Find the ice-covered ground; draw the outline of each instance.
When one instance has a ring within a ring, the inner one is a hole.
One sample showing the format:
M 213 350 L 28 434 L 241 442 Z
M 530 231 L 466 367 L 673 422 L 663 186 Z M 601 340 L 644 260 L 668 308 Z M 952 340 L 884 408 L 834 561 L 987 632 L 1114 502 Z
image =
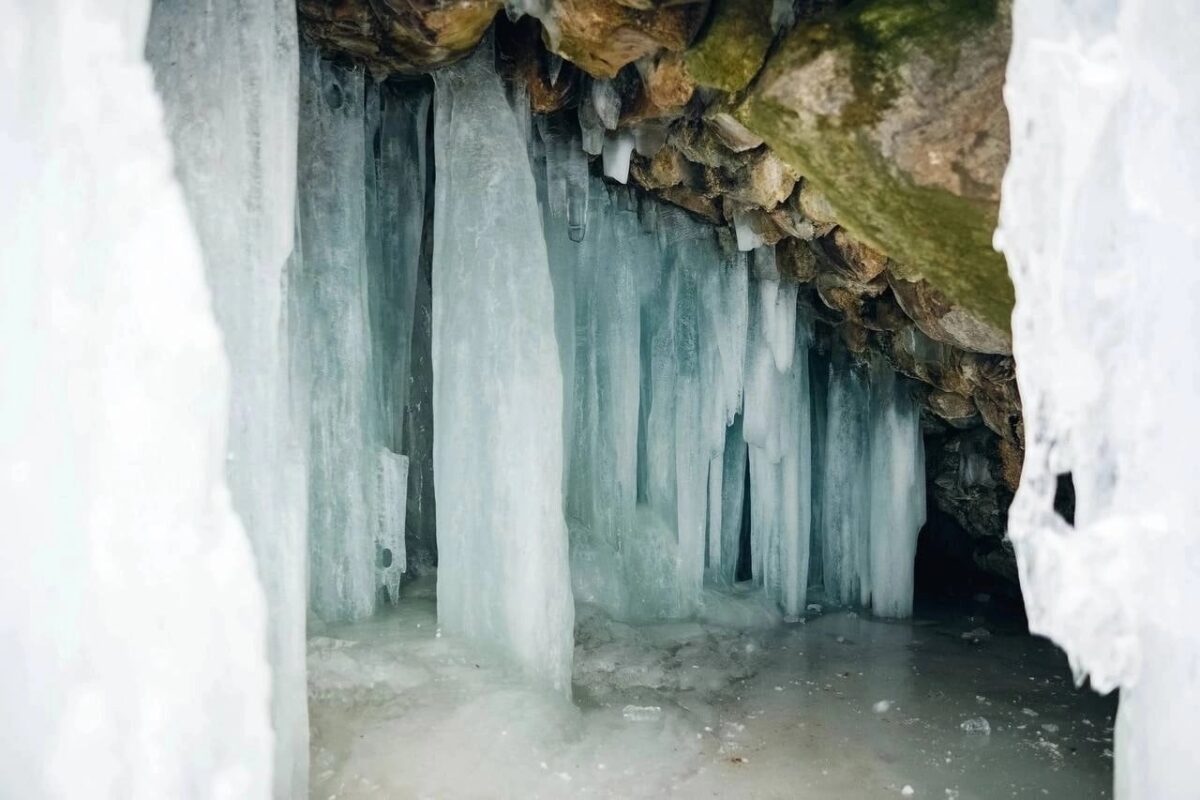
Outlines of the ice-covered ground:
M 842 612 L 811 616 L 805 624 L 777 625 L 746 596 L 720 604 L 726 620 L 739 622 L 740 630 L 706 622 L 630 626 L 615 622 L 586 607 L 579 607 L 574 676 L 575 707 L 529 684 L 479 648 L 438 634 L 432 592 L 419 585 L 393 612 L 364 623 L 324 629 L 309 639 L 313 798 L 629 797 L 846 798 L 905 797 L 947 798 L 1108 797 L 1111 783 L 1112 701 L 1073 688 L 1065 661 L 1051 645 L 1006 628 L 987 604 L 903 623 L 882 622 Z M 967 732 L 962 724 L 984 718 L 991 733 Z

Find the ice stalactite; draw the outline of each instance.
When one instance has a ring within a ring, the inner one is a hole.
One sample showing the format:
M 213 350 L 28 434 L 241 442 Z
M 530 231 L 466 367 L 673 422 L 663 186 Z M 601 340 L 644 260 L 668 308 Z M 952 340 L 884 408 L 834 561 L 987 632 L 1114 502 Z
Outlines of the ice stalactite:
M 574 615 L 569 574 L 567 534 L 563 513 L 563 375 L 555 335 L 555 297 L 526 143 L 493 66 L 492 48 L 486 43 L 472 57 L 435 74 L 435 186 L 433 274 L 434 466 L 437 490 L 438 620 L 447 631 L 491 643 L 508 653 L 529 672 L 562 692 L 570 691 Z
M 235 514 L 226 480 L 230 371 L 206 285 L 202 250 L 172 170 L 173 159 L 150 69 L 142 57 L 150 3 L 49 0 L 36 4 L 5 2 L 6 66 L 0 77 L 0 223 L 6 252 L 0 262 L 0 411 L 0 492 L 6 532 L 0 595 L 6 610 L 2 643 L 0 794 L 13 797 L 264 797 L 270 794 L 271 758 L 266 608 L 249 541 Z M 265 256 L 286 255 L 285 224 L 264 235 Z
M 844 349 L 838 346 L 831 355 L 828 379 L 817 524 L 821 546 L 824 599 L 835 604 L 864 606 L 883 617 L 904 618 L 912 615 L 913 569 L 918 534 L 925 521 L 924 448 L 919 425 L 919 405 L 902 382 L 886 365 L 874 364 L 869 368 L 853 365 Z
M 285 303 L 286 265 L 293 249 L 297 114 L 298 42 L 295 5 L 285 0 L 269 3 L 222 0 L 204 5 L 175 0 L 158 0 L 153 4 L 146 49 L 165 108 L 166 125 L 174 146 L 176 169 L 202 249 L 215 313 L 230 366 L 231 393 L 228 450 L 225 467 L 233 504 L 252 544 L 268 607 L 268 648 L 272 671 L 272 717 L 275 734 L 274 796 L 287 799 L 307 793 L 308 730 L 305 676 L 305 481 L 289 407 Z
M 380 589 L 394 600 L 404 565 L 408 461 L 398 451 L 402 445 L 425 196 L 424 136 L 429 100 L 419 87 L 374 86 L 361 71 L 323 61 L 314 49 L 304 48 L 301 55 L 298 217 L 300 247 L 289 289 L 291 295 L 295 404 L 305 420 L 309 489 L 309 608 L 316 617 L 328 621 L 360 619 L 374 612 Z
M 1200 503 L 1191 470 L 1200 441 L 1194 413 L 1200 386 L 1200 365 L 1193 353 L 1200 329 L 1194 305 L 1200 286 L 1199 167 L 1194 144 L 1200 137 L 1200 64 L 1194 42 L 1195 6 L 1184 2 L 1021 2 L 1014 3 L 1014 40 L 1005 93 L 1013 130 L 1012 157 L 1005 177 L 999 235 L 1017 291 L 1012 338 L 1025 414 L 1025 462 L 1009 520 L 1031 630 L 1051 637 L 1066 649 L 1077 677 L 1101 691 L 1121 688 L 1116 736 L 1115 779 L 1117 798 L 1179 798 L 1195 794 L 1194 755 L 1200 697 L 1200 627 L 1195 622 L 1200 541 L 1195 532 Z M 1074 485 L 1076 501 L 1073 525 L 1054 509 L 1057 484 L 1066 476 Z
M 756 580 L 788 616 L 802 615 L 806 605 L 811 524 L 811 402 L 808 372 L 809 333 L 806 324 L 797 325 L 795 284 L 782 283 L 770 277 L 760 277 L 752 294 L 747 357 L 743 434 L 749 446 L 752 567 Z M 755 252 L 756 269 L 773 271 L 773 252 L 765 247 Z
M 875 362 L 870 371 L 870 485 L 869 566 L 872 611 L 880 617 L 905 618 L 912 616 L 914 565 L 918 535 L 926 517 L 924 446 L 920 428 L 920 409 L 917 401 L 888 366 Z
M 333 65 L 307 46 L 302 50 L 300 108 L 298 221 L 302 246 L 291 288 L 298 298 L 294 324 L 303 357 L 295 384 L 307 394 L 296 398 L 299 406 L 308 410 L 310 611 L 323 620 L 348 620 L 369 617 L 376 605 L 374 507 L 381 458 L 373 445 L 378 439 L 377 402 L 371 390 L 372 356 L 368 299 L 365 109 L 364 72 Z

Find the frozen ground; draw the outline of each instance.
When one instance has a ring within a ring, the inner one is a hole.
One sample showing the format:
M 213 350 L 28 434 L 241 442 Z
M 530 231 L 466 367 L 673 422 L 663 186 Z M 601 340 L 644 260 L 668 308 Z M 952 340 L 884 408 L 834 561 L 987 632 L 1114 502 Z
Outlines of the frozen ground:
M 988 619 L 989 604 L 903 623 L 886 623 L 842 612 L 811 616 L 806 623 L 736 630 L 708 622 L 631 626 L 611 622 L 587 607 L 579 608 L 574 677 L 575 707 L 530 687 L 487 653 L 437 633 L 434 599 L 418 588 L 394 611 L 368 622 L 326 629 L 309 639 L 313 798 L 673 797 L 788 798 L 1102 798 L 1110 795 L 1112 721 L 1115 702 L 1072 687 L 1065 661 L 1053 647 Z M 741 624 L 770 617 L 744 601 L 733 604 Z M 976 718 L 986 719 L 991 733 L 969 733 L 961 725 Z M 962 634 L 985 627 L 973 643 Z

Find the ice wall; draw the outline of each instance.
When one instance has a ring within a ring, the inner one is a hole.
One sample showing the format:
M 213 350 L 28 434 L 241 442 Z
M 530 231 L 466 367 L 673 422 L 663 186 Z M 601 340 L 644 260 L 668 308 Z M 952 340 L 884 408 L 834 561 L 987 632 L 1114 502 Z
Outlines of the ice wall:
M 309 610 L 326 622 L 369 617 L 381 596 L 395 600 L 406 563 L 405 527 L 409 463 L 402 449 L 425 194 L 424 138 L 429 95 L 417 85 L 375 85 L 358 69 L 332 64 L 305 46 L 301 54 L 298 201 L 299 246 L 289 281 L 293 403 L 304 429 L 309 491 Z
M 308 728 L 305 674 L 306 488 L 289 408 L 285 305 L 286 265 L 293 248 L 296 157 L 298 49 L 295 6 L 291 2 L 248 3 L 243 0 L 220 0 L 204 5 L 178 0 L 155 0 L 145 47 L 165 109 L 167 128 L 174 146 L 176 169 L 201 246 L 213 305 L 231 370 L 229 437 L 225 467 L 233 503 L 252 544 L 268 607 L 268 647 L 272 671 L 272 718 L 275 735 L 274 796 L 287 799 L 307 793 Z
M 435 188 L 433 273 L 434 469 L 437 494 L 438 620 L 447 631 L 490 643 L 509 653 L 529 672 L 562 692 L 570 692 L 574 612 L 569 578 L 567 533 L 563 515 L 563 375 L 555 334 L 555 300 L 534 181 L 523 135 L 492 65 L 493 49 L 486 43 L 471 58 L 435 73 Z
M 149 2 L 47 0 L 35 4 L 3 0 L 5 39 L 0 84 L 0 226 L 5 247 L 0 269 L 0 501 L 5 511 L 5 557 L 0 572 L 4 635 L 0 639 L 0 729 L 0 794 L 9 797 L 201 798 L 267 796 L 271 785 L 270 679 L 267 660 L 266 609 L 249 542 L 235 514 L 226 480 L 231 370 L 212 309 L 200 244 L 172 169 L 172 155 L 150 69 L 142 60 Z M 286 224 L 263 235 L 264 255 L 285 255 Z
M 1200 286 L 1200 165 L 1194 151 L 1200 136 L 1200 62 L 1194 42 L 1196 6 L 1186 2 L 1077 2 L 1021 0 L 1014 5 L 1014 40 L 1005 93 L 1013 130 L 1012 156 L 1004 182 L 999 243 L 1007 256 L 1018 299 L 1013 319 L 1014 349 L 1025 414 L 1026 453 L 1022 478 L 1008 518 L 1031 629 L 1051 637 L 1067 650 L 1078 680 L 1087 676 L 1099 691 L 1122 688 L 1116 735 L 1116 797 L 1173 798 L 1194 795 L 1194 749 L 1200 704 L 1200 627 L 1196 623 L 1200 542 L 1195 532 L 1200 505 L 1191 470 L 1200 441 L 1193 414 L 1200 391 L 1200 363 L 1193 355 L 1200 328 L 1194 305 Z M 1077 494 L 1074 526 L 1052 510 L 1057 479 L 1069 473 Z

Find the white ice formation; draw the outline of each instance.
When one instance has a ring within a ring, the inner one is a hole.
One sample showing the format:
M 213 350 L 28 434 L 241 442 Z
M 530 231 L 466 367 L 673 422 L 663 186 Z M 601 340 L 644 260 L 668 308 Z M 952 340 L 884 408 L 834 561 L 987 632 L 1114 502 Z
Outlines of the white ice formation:
M 202 245 L 173 172 L 173 157 L 153 76 L 143 57 L 150 3 L 130 0 L 4 0 L 0 90 L 0 226 L 4 244 L 0 267 L 0 502 L 3 506 L 6 555 L 0 568 L 0 597 L 6 610 L 0 640 L 0 729 L 0 794 L 6 797 L 197 798 L 269 796 L 272 750 L 266 604 L 245 530 L 235 515 L 227 474 L 227 440 L 249 457 L 259 445 L 238 434 L 229 440 L 231 370 L 207 287 Z M 286 254 L 287 221 L 275 219 L 261 239 L 268 262 Z
M 496 645 L 559 692 L 570 692 L 574 614 L 568 568 L 567 534 L 563 514 L 563 380 L 555 329 L 554 291 L 534 182 L 522 133 L 492 63 L 492 49 L 486 42 L 473 57 L 436 73 L 433 289 L 434 468 L 437 492 L 438 622 L 447 631 Z
M 1005 93 L 1013 131 L 1012 157 L 1005 177 L 998 242 L 1007 256 L 1017 298 L 1012 334 L 1025 415 L 1026 451 L 1022 479 L 1008 518 L 1031 628 L 1065 647 L 1077 676 L 1101 691 L 1121 688 L 1115 756 L 1117 798 L 1176 798 L 1194 795 L 1196 711 L 1200 706 L 1200 627 L 1193 622 L 1199 597 L 1200 539 L 1195 533 L 1200 502 L 1191 471 L 1200 438 L 1193 420 L 1200 387 L 1200 363 L 1193 354 L 1200 330 L 1194 302 L 1200 289 L 1200 162 L 1193 153 L 1200 138 L 1200 65 L 1194 40 L 1196 6 L 1179 0 L 1088 2 L 1021 0 L 1014 4 L 1014 40 Z M 1054 511 L 1056 487 L 1069 477 L 1076 495 L 1073 525 Z
M 273 2 L 158 0 L 153 4 L 146 50 L 165 109 L 166 124 L 175 151 L 175 166 L 204 257 L 205 273 L 230 370 L 229 438 L 224 467 L 233 503 L 253 547 L 268 610 L 268 649 L 272 672 L 272 720 L 275 733 L 274 796 L 285 799 L 307 793 L 308 730 L 305 658 L 306 505 L 305 480 L 290 411 L 285 289 L 288 259 L 293 250 L 296 171 L 298 44 L 295 5 L 287 0 Z

